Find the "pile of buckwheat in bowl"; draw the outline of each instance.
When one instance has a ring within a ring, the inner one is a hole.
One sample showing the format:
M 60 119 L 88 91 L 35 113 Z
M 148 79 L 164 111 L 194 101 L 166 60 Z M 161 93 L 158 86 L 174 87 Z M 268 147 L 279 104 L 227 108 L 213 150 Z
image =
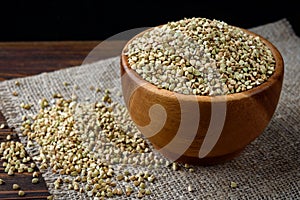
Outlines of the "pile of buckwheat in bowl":
M 164 25 L 156 27 L 135 38 L 129 43 L 128 47 L 125 51 L 125 55 L 128 56 L 128 63 L 132 69 L 139 74 L 142 78 L 158 87 L 179 93 L 185 94 L 204 95 L 217 95 L 237 93 L 251 89 L 263 83 L 274 73 L 275 61 L 271 51 L 260 39 L 259 37 L 248 34 L 240 28 L 233 26 L 221 21 L 202 18 L 189 18 L 173 22 L 170 22 Z
M 135 36 L 124 46 L 120 60 L 123 94 L 127 94 L 127 107 L 134 122 L 139 126 L 140 130 L 163 155 L 170 158 L 175 157 L 176 161 L 200 164 L 214 164 L 227 161 L 238 155 L 251 142 L 262 133 L 272 117 L 278 102 L 281 90 L 283 78 L 283 60 L 281 54 L 271 42 L 254 32 L 219 21 L 203 18 L 187 18 L 169 23 L 147 29 Z

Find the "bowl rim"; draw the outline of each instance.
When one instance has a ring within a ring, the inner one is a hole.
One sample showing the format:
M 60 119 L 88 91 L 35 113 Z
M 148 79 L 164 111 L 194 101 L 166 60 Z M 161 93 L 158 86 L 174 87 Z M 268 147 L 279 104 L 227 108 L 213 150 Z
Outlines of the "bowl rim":
M 125 51 L 130 43 L 136 38 L 140 36 L 146 32 L 160 26 L 156 26 L 147 29 L 139 33 L 130 39 L 125 45 L 122 50 L 120 60 L 121 67 L 123 68 L 124 72 L 128 74 L 132 78 L 137 78 L 140 83 L 142 83 L 144 89 L 150 92 L 155 93 L 168 98 L 180 99 L 186 101 L 209 102 L 225 102 L 239 100 L 253 96 L 266 90 L 277 82 L 283 79 L 284 71 L 284 62 L 281 54 L 277 48 L 268 40 L 264 37 L 247 29 L 236 27 L 240 29 L 246 33 L 260 38 L 260 39 L 270 50 L 275 60 L 275 66 L 274 73 L 263 83 L 248 90 L 236 93 L 221 95 L 211 96 L 205 95 L 183 94 L 168 90 L 167 89 L 159 88 L 155 85 L 149 82 L 144 79 L 136 72 L 130 68 L 128 61 L 128 56 L 125 55 Z

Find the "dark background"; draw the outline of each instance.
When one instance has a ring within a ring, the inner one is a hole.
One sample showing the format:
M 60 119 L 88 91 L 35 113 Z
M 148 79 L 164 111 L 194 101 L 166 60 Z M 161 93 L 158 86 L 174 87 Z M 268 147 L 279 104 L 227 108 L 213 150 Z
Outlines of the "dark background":
M 299 15 L 300 11 L 299 3 L 293 3 L 289 1 L 228 1 L 199 1 L 179 0 L 178 2 L 172 1 L 140 1 L 136 2 L 114 1 L 93 1 L 89 0 L 57 1 L 58 0 L 24 1 L 8 0 L 4 3 L 0 3 L 0 41 L 49 41 L 72 40 L 103 40 L 123 31 L 134 28 L 154 26 L 172 21 L 180 20 L 185 17 L 202 17 L 224 21 L 230 24 L 244 28 L 248 28 L 276 21 L 285 18 L 290 22 L 297 35 L 300 36 L 300 19 Z

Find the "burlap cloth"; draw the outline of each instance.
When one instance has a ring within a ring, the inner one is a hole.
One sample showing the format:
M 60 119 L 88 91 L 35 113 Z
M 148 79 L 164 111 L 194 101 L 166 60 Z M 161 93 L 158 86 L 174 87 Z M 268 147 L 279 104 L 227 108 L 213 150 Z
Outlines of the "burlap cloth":
M 277 109 L 270 123 L 262 135 L 250 144 L 240 156 L 227 163 L 208 167 L 194 167 L 196 172 L 192 173 L 185 170 L 175 171 L 161 167 L 152 171 L 157 177 L 155 184 L 149 186 L 152 191 L 151 195 L 144 199 L 300 199 L 300 89 L 300 40 L 294 33 L 290 24 L 286 19 L 282 20 L 251 29 L 271 41 L 281 52 L 285 62 L 285 74 L 282 92 Z M 20 108 L 20 103 L 28 102 L 38 106 L 38 100 L 43 97 L 51 99 L 53 92 L 59 92 L 68 98 L 75 92 L 79 100 L 92 102 L 99 99 L 94 92 L 88 89 L 91 85 L 120 91 L 119 56 L 93 63 L 20 79 L 21 87 L 14 86 L 15 80 L 4 81 L 0 85 L 0 107 L 10 127 L 15 127 L 18 134 L 22 115 L 29 112 L 36 113 L 36 106 L 30 111 L 25 111 Z M 54 190 L 52 184 L 56 176 L 49 171 L 43 174 L 50 191 L 57 199 L 84 199 L 86 195 L 64 189 Z M 79 85 L 79 90 L 74 91 L 73 87 L 64 87 L 64 81 Z M 114 94 L 114 101 L 123 102 L 123 98 Z M 194 187 L 194 192 L 188 192 L 187 187 L 190 183 Z M 238 184 L 237 188 L 230 188 L 231 180 Z M 11 94 L 15 90 L 20 94 L 17 98 Z M 26 139 L 19 134 L 22 142 L 26 144 Z M 30 154 L 34 156 L 34 151 L 28 149 Z M 134 195 L 127 199 L 136 198 Z

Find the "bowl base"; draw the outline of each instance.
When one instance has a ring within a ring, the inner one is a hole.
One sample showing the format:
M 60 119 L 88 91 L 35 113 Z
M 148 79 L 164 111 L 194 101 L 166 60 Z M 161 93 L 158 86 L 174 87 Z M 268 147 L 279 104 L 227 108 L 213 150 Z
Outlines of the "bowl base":
M 234 159 L 235 158 L 239 156 L 244 149 L 244 148 L 237 151 L 233 152 L 229 154 L 224 155 L 215 157 L 207 157 L 203 158 L 193 157 L 183 155 L 179 158 L 176 161 L 176 162 L 184 164 L 198 165 L 207 166 L 221 164 Z M 167 158 L 171 157 L 169 152 L 160 152 L 161 154 Z

